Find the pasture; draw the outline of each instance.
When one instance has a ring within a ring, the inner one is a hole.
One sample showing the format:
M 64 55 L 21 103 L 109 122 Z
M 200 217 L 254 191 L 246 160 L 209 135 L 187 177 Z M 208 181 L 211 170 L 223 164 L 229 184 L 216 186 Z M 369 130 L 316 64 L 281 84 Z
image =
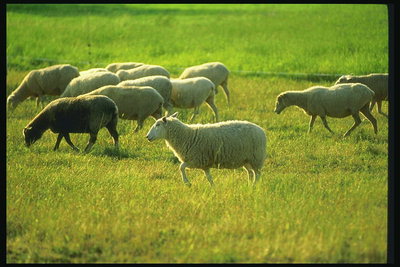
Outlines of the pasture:
M 36 5 L 7 4 L 7 84 L 4 100 L 18 85 L 30 70 L 60 63 L 70 63 L 82 70 L 104 66 L 113 62 L 131 61 L 162 65 L 176 78 L 185 67 L 213 61 L 223 62 L 231 71 L 229 83 L 232 103 L 229 107 L 221 89 L 215 98 L 221 120 L 249 120 L 264 128 L 267 135 L 267 154 L 260 181 L 254 189 L 248 184 L 246 170 L 211 169 L 215 185 L 211 187 L 200 169 L 186 171 L 193 187 L 186 187 L 181 180 L 178 161 L 162 141 L 148 142 L 145 136 L 154 121 L 150 117 L 145 121 L 143 129 L 134 134 L 135 122 L 119 119 L 120 151 L 114 150 L 111 137 L 105 129 L 100 130 L 96 144 L 88 154 L 74 152 L 63 140 L 57 152 L 52 151 L 57 136 L 49 131 L 30 148 L 25 147 L 21 130 L 40 111 L 34 100 L 29 99 L 21 103 L 14 112 L 6 111 L 6 263 L 330 263 L 385 263 L 387 259 L 388 120 L 373 110 L 373 114 L 378 121 L 378 135 L 374 134 L 371 124 L 365 119 L 347 139 L 341 136 L 353 123 L 351 116 L 343 119 L 326 118 L 334 134 L 329 134 L 318 117 L 311 133 L 307 134 L 309 117 L 296 107 L 289 107 L 279 115 L 273 112 L 276 96 L 285 90 L 302 90 L 314 85 L 332 85 L 339 74 L 362 74 L 388 72 L 388 21 L 386 5 L 81 5 Z M 211 110 L 203 105 L 195 123 L 209 123 L 214 118 Z M 72 134 L 70 139 L 82 150 L 89 139 L 89 134 Z M 181 120 L 186 122 L 193 110 L 176 109 Z M 383 111 L 388 113 L 388 102 L 383 102 Z M 330 76 L 299 75 L 323 73 Z

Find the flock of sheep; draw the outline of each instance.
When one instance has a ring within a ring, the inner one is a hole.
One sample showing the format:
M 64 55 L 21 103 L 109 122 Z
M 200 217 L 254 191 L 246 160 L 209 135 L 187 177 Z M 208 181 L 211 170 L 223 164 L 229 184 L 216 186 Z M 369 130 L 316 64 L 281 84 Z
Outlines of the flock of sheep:
M 218 111 L 214 100 L 219 85 L 223 88 L 229 105 L 230 93 L 228 87 L 229 70 L 221 62 L 212 62 L 186 68 L 178 79 L 172 79 L 169 72 L 161 66 L 132 62 L 110 64 L 104 68 L 96 68 L 79 72 L 77 68 L 68 64 L 55 65 L 29 72 L 18 87 L 7 97 L 7 105 L 11 111 L 20 103 L 29 97 L 37 97 L 38 106 L 43 95 L 61 96 L 42 109 L 23 130 L 26 145 L 29 146 L 41 138 L 44 132 L 49 129 L 58 135 L 54 150 L 58 148 L 63 137 L 74 150 L 79 150 L 71 141 L 69 133 L 90 133 L 90 138 L 84 152 L 88 152 L 96 141 L 98 131 L 105 126 L 113 139 L 115 147 L 119 147 L 117 127 L 118 119 L 137 120 L 137 126 L 134 131 L 139 131 L 143 126 L 144 119 L 152 115 L 156 120 L 146 136 L 149 141 L 165 139 L 167 145 L 181 162 L 180 167 L 183 182 L 190 186 L 184 169 L 191 168 L 202 169 L 211 185 L 213 184 L 210 168 L 245 168 L 254 185 L 257 181 L 266 156 L 266 135 L 264 130 L 252 122 L 235 120 L 219 122 Z M 387 100 L 388 88 L 388 74 L 372 74 L 360 76 L 343 75 L 332 87 L 315 86 L 302 91 L 288 91 L 278 94 L 274 111 L 278 114 L 287 107 L 295 105 L 301 108 L 311 117 L 308 131 L 310 132 L 318 115 L 326 128 L 331 132 L 325 117 L 343 118 L 351 115 L 354 119 L 354 124 L 343 136 L 348 136 L 361 122 L 359 111 L 370 121 L 376 134 L 378 130 L 376 120 L 371 113 L 376 102 L 380 114 L 387 116 L 381 109 L 382 100 Z M 214 113 L 216 122 L 207 124 L 186 124 L 176 118 L 177 113 L 172 113 L 174 108 L 195 109 L 190 121 L 193 121 L 203 103 L 207 104 Z M 167 111 L 163 117 L 163 108 Z

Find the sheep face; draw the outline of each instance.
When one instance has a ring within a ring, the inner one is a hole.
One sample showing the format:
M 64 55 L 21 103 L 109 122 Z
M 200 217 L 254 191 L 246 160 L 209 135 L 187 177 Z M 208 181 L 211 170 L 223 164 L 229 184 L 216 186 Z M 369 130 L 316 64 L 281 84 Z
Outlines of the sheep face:
M 23 129 L 23 135 L 25 139 L 25 143 L 27 147 L 28 147 L 34 143 L 39 139 L 40 139 L 43 133 L 39 132 L 35 130 L 31 127 L 27 127 Z
M 147 139 L 151 142 L 158 139 L 162 139 L 166 137 L 166 124 L 168 123 L 166 117 L 162 117 L 162 118 L 157 120 L 150 129 L 146 136 Z
M 7 99 L 7 106 L 10 110 L 14 110 L 18 104 L 18 103 L 15 98 L 14 95 L 10 95 Z
M 351 76 L 347 75 L 344 75 L 342 76 L 336 81 L 335 85 L 338 84 L 345 83 L 349 83 L 351 80 Z
M 277 98 L 274 111 L 275 113 L 279 114 L 288 106 L 285 103 L 285 99 L 287 96 L 283 94 L 281 96 L 280 94 Z
M 168 117 L 176 117 L 178 113 L 176 111 L 174 114 L 167 116 L 165 116 L 157 120 L 152 126 L 146 136 L 147 139 L 151 142 L 158 139 L 164 139 L 167 137 Z

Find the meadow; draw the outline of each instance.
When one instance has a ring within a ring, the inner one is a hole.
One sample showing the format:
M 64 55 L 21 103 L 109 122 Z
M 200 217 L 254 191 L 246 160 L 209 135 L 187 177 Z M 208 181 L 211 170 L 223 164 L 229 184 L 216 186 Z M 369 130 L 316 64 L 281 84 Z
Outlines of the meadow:
M 179 163 L 163 141 L 149 143 L 145 137 L 154 120 L 147 119 L 142 130 L 134 134 L 135 122 L 120 120 L 118 126 L 120 137 L 120 151 L 115 150 L 107 130 L 101 130 L 92 151 L 86 154 L 75 152 L 63 141 L 58 152 L 52 151 L 57 136 L 49 131 L 29 149 L 23 145 L 22 129 L 40 110 L 31 98 L 20 104 L 14 112 L 6 111 L 6 263 L 312 263 L 385 263 L 387 259 L 388 120 L 374 110 L 373 114 L 378 121 L 378 135 L 374 134 L 371 124 L 366 119 L 347 139 L 341 136 L 353 123 L 353 118 L 327 119 L 334 134 L 330 134 L 318 118 L 312 132 L 307 134 L 309 117 L 298 108 L 290 107 L 279 115 L 273 112 L 276 96 L 285 90 L 302 90 L 314 85 L 332 85 L 338 75 L 388 72 L 388 21 L 386 5 L 154 5 L 59 5 L 7 4 L 7 70 L 5 98 L 14 90 L 30 70 L 60 63 L 70 63 L 82 70 L 104 66 L 113 62 L 131 61 L 162 65 L 176 78 L 185 67 L 213 61 L 223 62 L 231 71 L 229 83 L 232 104 L 228 106 L 221 89 L 216 98 L 221 120 L 239 119 L 252 121 L 265 129 L 267 136 L 267 154 L 260 181 L 255 188 L 248 184 L 246 170 L 211 169 L 215 184 L 212 188 L 201 170 L 187 170 L 192 187 L 183 185 L 178 168 Z M 210 123 L 213 117 L 212 111 L 203 105 L 195 123 Z M 72 134 L 70 139 L 82 150 L 90 137 L 86 134 Z M 187 122 L 192 110 L 177 109 L 180 119 Z M 383 102 L 383 110 L 388 114 L 388 102 Z

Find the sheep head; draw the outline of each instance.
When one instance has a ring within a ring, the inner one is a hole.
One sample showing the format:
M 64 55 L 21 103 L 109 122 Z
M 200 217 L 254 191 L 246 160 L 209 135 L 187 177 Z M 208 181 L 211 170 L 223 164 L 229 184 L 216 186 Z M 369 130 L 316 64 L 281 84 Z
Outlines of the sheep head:
M 34 143 L 39 139 L 40 139 L 43 133 L 43 132 L 38 131 L 32 128 L 32 126 L 28 126 L 30 127 L 25 127 L 23 130 L 23 134 L 25 141 L 26 146 L 28 147 Z
M 176 118 L 178 113 L 176 111 L 174 114 L 167 116 L 165 116 L 157 120 L 156 121 L 152 126 L 146 136 L 147 140 L 151 142 L 158 139 L 165 139 L 167 134 L 167 130 L 166 128 L 169 120 L 168 119 L 169 117 L 173 117 Z
M 284 93 L 281 93 L 277 98 L 274 111 L 275 113 L 280 114 L 288 105 L 284 102 L 286 101 L 288 96 Z

